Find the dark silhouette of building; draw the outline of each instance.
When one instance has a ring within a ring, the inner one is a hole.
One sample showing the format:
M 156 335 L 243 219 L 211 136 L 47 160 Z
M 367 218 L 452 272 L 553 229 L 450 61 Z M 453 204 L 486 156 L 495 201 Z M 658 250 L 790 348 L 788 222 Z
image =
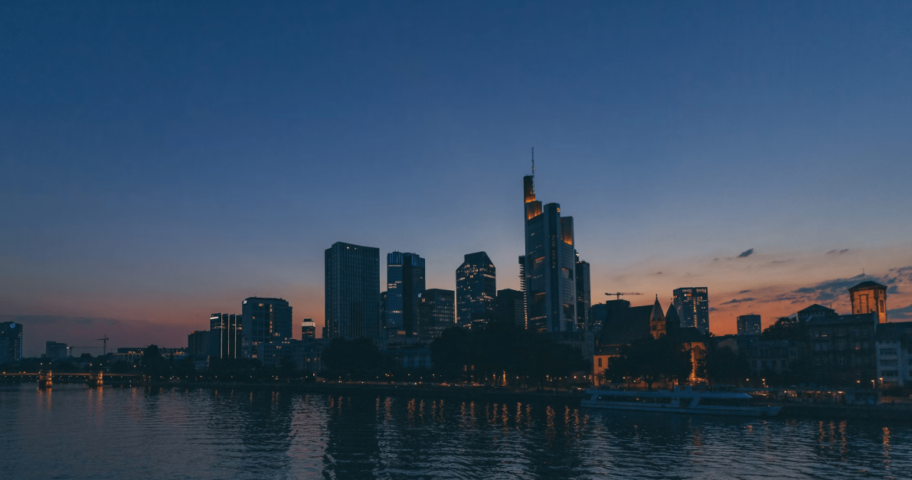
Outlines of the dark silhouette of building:
M 22 357 L 23 329 L 22 324 L 15 322 L 0 322 L 0 363 L 19 361 Z
M 523 270 L 528 329 L 537 332 L 562 332 L 575 330 L 577 318 L 577 300 L 574 229 L 572 217 L 561 217 L 560 205 L 556 203 L 543 205 L 536 198 L 534 190 L 534 170 L 532 175 L 524 177 L 525 250 Z
M 749 314 L 737 317 L 737 329 L 738 335 L 761 335 L 761 315 Z
M 624 345 L 643 338 L 649 337 L 658 338 L 667 333 L 666 317 L 657 298 L 653 305 L 631 307 L 629 302 L 625 300 L 615 300 L 606 302 L 609 306 L 607 319 L 602 326 L 598 342 L 600 346 Z
M 244 358 L 256 358 L 257 352 L 257 344 L 264 342 L 279 342 L 293 337 L 293 319 L 292 308 L 286 300 L 279 298 L 270 298 L 250 297 L 243 301 L 242 308 L 242 334 Z
M 222 359 L 233 359 L 240 358 L 243 341 L 243 320 L 242 315 L 218 313 L 214 313 L 210 315 L 210 327 L 209 331 L 210 341 L 209 355 L 215 358 Z
M 200 355 L 208 355 L 210 351 L 210 331 L 193 331 L 188 336 L 188 346 L 187 353 L 191 358 Z
M 704 334 L 709 333 L 709 313 L 708 290 L 706 287 L 686 287 L 673 290 L 673 302 L 680 318 L 682 327 L 694 327 Z
M 60 359 L 67 358 L 69 355 L 68 347 L 66 343 L 61 343 L 54 341 L 46 341 L 46 350 L 45 357 L 49 359 Z
M 848 289 L 850 294 L 853 314 L 858 315 L 872 313 L 876 314 L 879 323 L 887 323 L 887 307 L 886 302 L 887 292 L 887 287 L 872 281 L 864 281 Z
M 842 315 L 834 317 L 813 317 L 807 321 L 807 326 L 810 361 L 810 380 L 822 384 L 833 386 L 873 386 L 872 380 L 876 381 L 877 369 L 875 363 L 875 336 L 878 323 L 876 312 L 859 315 Z
M 590 287 L 590 266 L 588 262 L 580 260 L 577 252 L 576 257 L 576 269 L 575 273 L 577 305 L 577 328 L 585 330 L 591 330 L 590 317 L 591 296 Z
M 425 259 L 414 253 L 391 252 L 387 258 L 386 327 L 389 334 L 397 334 L 416 335 L 418 328 L 418 306 L 420 293 L 425 290 Z
M 325 251 L 325 317 L 327 338 L 377 338 L 380 332 L 379 305 L 380 290 L 379 267 L 379 249 L 338 242 Z
M 437 289 L 428 289 L 420 294 L 418 332 L 421 340 L 429 341 L 440 336 L 443 331 L 456 325 L 456 315 L 455 292 L 451 290 Z
M 797 312 L 796 317 L 799 321 L 804 322 L 814 317 L 834 317 L 838 316 L 835 310 L 816 304 L 810 306 Z
M 595 333 L 597 337 L 608 317 L 608 313 L 609 309 L 608 305 L 602 303 L 600 304 L 591 305 L 590 310 L 590 320 L 591 330 Z
M 496 303 L 496 307 L 497 311 L 496 315 L 498 322 L 504 325 L 508 325 L 520 329 L 525 329 L 525 315 L 524 294 L 520 291 L 509 289 L 502 289 L 497 292 Z
M 385 330 L 388 328 L 387 321 L 388 317 L 387 312 L 388 311 L 387 304 L 387 298 L 388 296 L 386 291 L 382 291 L 380 295 L 379 310 L 379 318 L 381 323 L 380 328 L 381 330 Z
M 465 255 L 464 261 L 456 271 L 457 324 L 464 327 L 488 323 L 494 319 L 495 315 L 496 281 L 496 268 L 484 251 Z
M 316 330 L 315 323 L 311 318 L 306 318 L 302 321 L 301 328 L 302 336 L 302 340 L 314 340 L 316 337 Z

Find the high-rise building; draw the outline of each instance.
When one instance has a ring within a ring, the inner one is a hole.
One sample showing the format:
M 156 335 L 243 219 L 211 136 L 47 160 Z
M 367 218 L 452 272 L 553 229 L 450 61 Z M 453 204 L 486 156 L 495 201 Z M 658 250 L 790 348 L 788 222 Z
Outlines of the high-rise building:
M 575 330 L 577 318 L 577 300 L 574 229 L 572 217 L 561 217 L 560 205 L 556 203 L 543 205 L 536 198 L 534 190 L 534 176 L 524 176 L 525 253 L 524 258 L 525 292 L 528 329 L 537 332 L 562 332 Z
M 852 314 L 857 315 L 875 313 L 879 323 L 887 323 L 887 317 L 886 295 L 887 287 L 872 281 L 864 281 L 848 289 L 850 294 L 852 307 Z
M 242 308 L 242 327 L 243 349 L 245 358 L 256 358 L 257 352 L 257 344 L 265 342 L 280 342 L 286 339 L 291 339 L 293 334 L 293 325 L 292 308 L 286 300 L 278 298 L 270 298 L 250 297 L 243 301 Z
M 601 329 L 608 317 L 608 305 L 601 303 L 599 304 L 591 305 L 590 310 L 590 323 L 591 325 L 590 330 L 597 334 L 601 331 Z
M 437 289 L 428 289 L 420 294 L 419 313 L 419 337 L 423 340 L 431 340 L 440 336 L 443 331 L 456 325 L 455 306 L 455 292 L 451 290 Z
M 520 291 L 509 289 L 502 289 L 497 292 L 496 303 L 496 315 L 497 321 L 503 325 L 508 325 L 520 329 L 525 329 L 525 315 L 524 294 Z
M 46 352 L 45 357 L 49 359 L 60 359 L 67 358 L 69 355 L 67 344 L 54 341 L 46 341 Z
M 191 358 L 200 355 L 208 355 L 210 351 L 210 331 L 193 331 L 188 336 L 188 346 L 187 353 Z
M 591 330 L 590 319 L 591 291 L 590 293 L 590 266 L 588 262 L 580 260 L 577 252 L 576 257 L 576 265 L 575 274 L 576 278 L 577 316 L 577 327 L 584 330 Z
M 19 361 L 22 357 L 23 329 L 22 324 L 14 322 L 0 322 L 0 363 Z
M 381 325 L 380 326 L 381 330 L 385 330 L 387 327 L 387 309 L 387 302 L 388 292 L 384 291 L 380 293 L 379 312 L 379 317 Z
M 396 251 L 388 254 L 387 258 L 386 327 L 388 333 L 392 334 L 403 333 L 407 335 L 415 335 L 418 331 L 418 314 L 419 294 L 425 290 L 425 260 L 415 253 L 404 253 Z
M 380 327 L 379 310 L 380 285 L 379 266 L 379 249 L 338 242 L 325 251 L 325 311 L 326 333 L 329 339 L 342 337 L 351 339 L 364 337 L 375 338 L 379 336 Z
M 313 340 L 316 338 L 315 334 L 316 330 L 315 323 L 312 319 L 306 318 L 302 321 L 301 328 L 302 336 L 302 340 Z
M 214 313 L 210 315 L 210 328 L 209 332 L 210 340 L 209 355 L 214 358 L 223 359 L 235 359 L 241 357 L 241 349 L 243 342 L 243 320 L 241 315 L 218 313 Z
M 707 287 L 686 287 L 673 290 L 673 301 L 676 309 L 681 320 L 681 327 L 694 327 L 704 334 L 709 333 L 709 314 L 708 291 Z
M 742 336 L 749 335 L 761 335 L 761 319 L 760 315 L 752 314 L 747 315 L 742 315 L 737 317 L 737 334 Z
M 488 256 L 484 251 L 465 255 L 464 261 L 456 271 L 457 323 L 461 326 L 470 328 L 475 325 L 481 325 L 492 321 L 495 316 L 496 278 L 496 269 Z

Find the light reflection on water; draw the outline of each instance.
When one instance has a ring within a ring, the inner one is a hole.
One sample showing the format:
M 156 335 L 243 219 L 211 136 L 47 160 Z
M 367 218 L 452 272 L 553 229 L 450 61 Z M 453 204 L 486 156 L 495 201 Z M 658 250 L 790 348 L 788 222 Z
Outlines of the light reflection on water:
M 873 421 L 810 421 L 696 417 L 662 414 L 622 414 L 557 405 L 432 398 L 321 395 L 280 392 L 115 388 L 92 389 L 68 384 L 44 391 L 25 385 L 0 388 L 0 467 L 3 478 L 314 478 L 347 479 L 378 478 L 702 478 L 912 478 L 912 425 Z

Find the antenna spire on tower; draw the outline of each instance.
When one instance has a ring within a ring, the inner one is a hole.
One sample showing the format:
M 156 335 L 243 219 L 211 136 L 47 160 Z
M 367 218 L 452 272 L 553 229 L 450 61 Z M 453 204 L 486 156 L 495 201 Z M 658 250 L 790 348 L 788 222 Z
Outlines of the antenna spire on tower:
M 534 147 L 532 147 L 531 155 L 532 167 L 532 175 L 534 178 Z

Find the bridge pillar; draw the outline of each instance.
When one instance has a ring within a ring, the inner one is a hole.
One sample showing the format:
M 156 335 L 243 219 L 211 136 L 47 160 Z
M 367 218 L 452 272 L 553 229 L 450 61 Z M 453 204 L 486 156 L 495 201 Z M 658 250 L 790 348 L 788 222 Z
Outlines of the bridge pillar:
M 53 380 L 52 372 L 50 369 L 45 371 L 40 371 L 38 378 L 38 385 L 40 389 L 47 389 L 52 387 L 53 383 L 52 378 Z
M 88 383 L 90 387 L 98 387 L 103 386 L 103 372 L 99 371 L 95 372 L 89 374 L 88 379 Z

